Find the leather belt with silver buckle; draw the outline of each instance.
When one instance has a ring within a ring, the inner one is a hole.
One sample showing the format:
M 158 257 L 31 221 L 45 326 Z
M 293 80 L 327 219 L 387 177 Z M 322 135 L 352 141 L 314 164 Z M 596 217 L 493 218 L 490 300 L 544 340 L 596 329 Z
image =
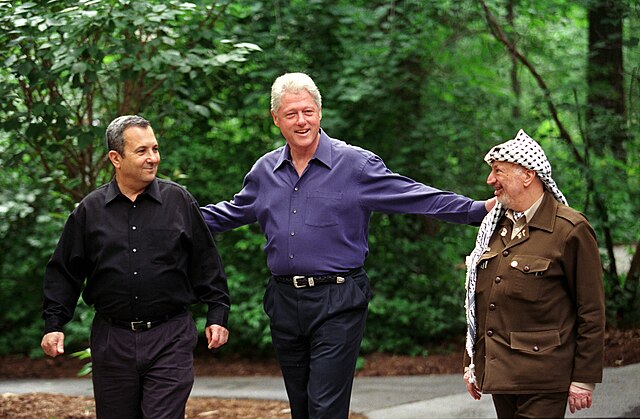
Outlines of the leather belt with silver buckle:
M 145 330 L 151 329 L 153 326 L 153 322 L 147 321 L 136 321 L 134 322 L 128 322 L 130 327 L 132 331 Z
M 99 315 L 111 324 L 115 326 L 133 331 L 145 331 L 164 323 L 180 314 L 185 312 L 184 309 L 174 313 L 163 316 L 150 321 L 129 321 L 121 320 L 95 313 Z
M 343 273 L 339 274 L 322 275 L 312 276 L 299 275 L 287 276 L 274 276 L 274 278 L 277 282 L 292 285 L 296 288 L 303 288 L 312 287 L 325 284 L 340 284 L 344 283 L 348 273 Z

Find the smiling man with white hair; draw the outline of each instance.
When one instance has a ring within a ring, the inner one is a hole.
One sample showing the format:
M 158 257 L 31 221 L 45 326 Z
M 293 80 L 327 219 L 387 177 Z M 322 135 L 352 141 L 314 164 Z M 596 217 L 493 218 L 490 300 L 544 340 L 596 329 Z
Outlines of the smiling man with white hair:
M 492 394 L 498 418 L 527 417 L 564 417 L 568 401 L 570 412 L 591 406 L 593 388 L 602 378 L 605 317 L 601 262 L 594 232 L 584 216 L 570 207 L 551 176 L 551 165 L 539 144 L 520 129 L 514 139 L 493 147 L 484 158 L 491 168 L 487 183 L 493 187 L 498 203 L 482 222 L 473 252 L 467 259 L 467 298 L 466 303 L 468 326 L 464 380 L 473 399 L 480 399 L 482 393 Z
M 287 73 L 277 78 L 272 85 L 271 115 L 285 140 L 285 145 L 260 157 L 245 178 L 242 190 L 231 199 L 201 208 L 211 232 L 217 233 L 255 222 L 259 223 L 266 238 L 265 251 L 271 275 L 264 297 L 264 308 L 270 319 L 272 340 L 282 372 L 294 419 L 319 418 L 344 419 L 348 417 L 353 378 L 372 292 L 364 265 L 368 252 L 368 230 L 372 212 L 421 214 L 456 223 L 478 224 L 493 206 L 493 197 L 489 202 L 475 201 L 454 193 L 433 188 L 393 172 L 387 168 L 381 158 L 371 152 L 331 137 L 321 128 L 322 104 L 320 93 L 312 79 L 304 73 Z

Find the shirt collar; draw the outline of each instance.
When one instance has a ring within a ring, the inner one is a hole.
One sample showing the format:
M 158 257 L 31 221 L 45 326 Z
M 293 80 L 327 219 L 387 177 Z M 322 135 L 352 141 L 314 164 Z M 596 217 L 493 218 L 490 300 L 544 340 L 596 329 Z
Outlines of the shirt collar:
M 140 195 L 141 196 L 145 195 L 162 204 L 162 198 L 161 196 L 157 178 L 154 179 L 145 189 Z M 107 205 L 114 200 L 119 196 L 122 195 L 117 184 L 115 175 L 107 187 L 107 191 L 105 197 L 105 205 Z
M 318 146 L 313 156 L 312 160 L 317 160 L 326 166 L 330 169 L 332 168 L 331 147 L 331 141 L 327 134 L 320 128 L 320 136 Z M 287 161 L 292 164 L 290 153 L 290 148 L 287 143 L 282 149 L 273 169 L 274 172 L 280 168 L 285 161 Z
M 530 221 L 540 206 L 542 202 L 544 196 L 544 192 L 537 200 L 534 204 L 526 210 L 524 212 L 524 223 L 526 223 Z M 509 209 L 506 214 L 507 218 L 515 222 L 513 215 L 513 210 Z

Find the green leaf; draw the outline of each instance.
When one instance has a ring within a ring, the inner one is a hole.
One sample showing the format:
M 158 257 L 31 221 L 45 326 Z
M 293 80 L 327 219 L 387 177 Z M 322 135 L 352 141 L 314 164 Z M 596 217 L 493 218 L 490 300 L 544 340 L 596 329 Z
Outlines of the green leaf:
M 84 73 L 86 72 L 88 67 L 87 63 L 83 62 L 77 62 L 72 65 L 71 70 L 72 73 Z
M 38 102 L 34 104 L 32 108 L 32 113 L 36 116 L 43 116 L 45 112 L 46 104 L 43 102 Z
M 29 61 L 24 61 L 19 64 L 17 69 L 19 74 L 23 75 L 24 76 L 28 76 L 31 72 L 33 69 L 33 64 Z

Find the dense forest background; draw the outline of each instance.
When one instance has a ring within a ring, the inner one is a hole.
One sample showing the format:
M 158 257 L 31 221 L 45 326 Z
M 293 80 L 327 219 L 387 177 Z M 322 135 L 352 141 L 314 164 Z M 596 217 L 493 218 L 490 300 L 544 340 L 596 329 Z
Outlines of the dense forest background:
M 0 1 L 0 254 L 0 353 L 40 354 L 43 273 L 69 212 L 84 195 L 112 177 L 103 140 L 107 123 L 118 115 L 137 113 L 152 121 L 163 154 L 159 175 L 183 184 L 203 204 L 231 199 L 257 157 L 284 143 L 269 114 L 270 84 L 281 73 L 302 70 L 312 76 L 323 94 L 323 127 L 328 134 L 379 153 L 390 169 L 436 187 L 484 200 L 493 194 L 485 182 L 489 169 L 481 159 L 492 145 L 512 138 L 521 127 L 542 144 L 554 168 L 554 178 L 572 206 L 586 214 L 595 228 L 601 248 L 610 327 L 637 327 L 639 323 L 640 219 L 640 5 L 637 0 L 244 0 L 234 1 L 96 0 Z M 473 246 L 477 228 L 444 223 L 418 216 L 375 214 L 371 221 L 368 269 L 374 291 L 363 350 L 422 355 L 429 343 L 464 338 L 464 258 Z M 262 250 L 264 239 L 258 226 L 252 225 L 215 237 L 229 277 L 233 306 L 230 318 L 230 341 L 222 353 L 271 354 L 268 321 L 262 309 L 262 294 L 269 275 Z M 74 320 L 66 329 L 68 347 L 86 347 L 93 311 L 80 301 Z M 200 328 L 204 327 L 203 307 L 194 307 Z

